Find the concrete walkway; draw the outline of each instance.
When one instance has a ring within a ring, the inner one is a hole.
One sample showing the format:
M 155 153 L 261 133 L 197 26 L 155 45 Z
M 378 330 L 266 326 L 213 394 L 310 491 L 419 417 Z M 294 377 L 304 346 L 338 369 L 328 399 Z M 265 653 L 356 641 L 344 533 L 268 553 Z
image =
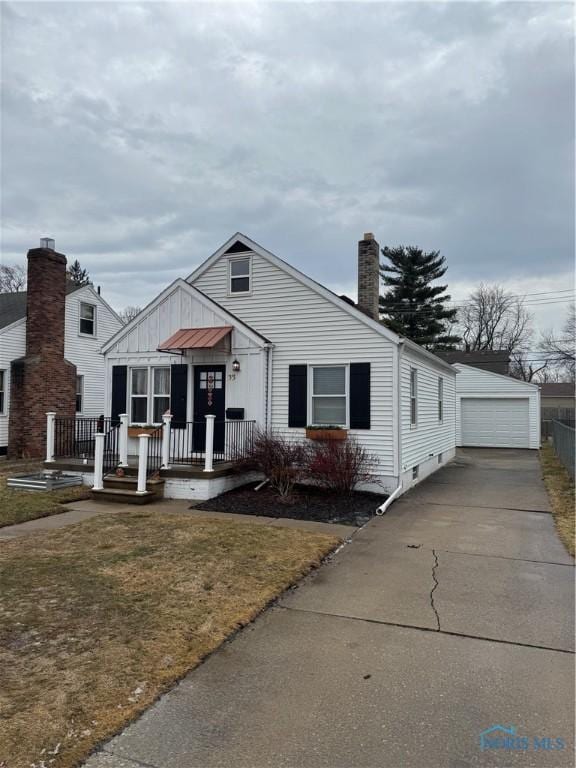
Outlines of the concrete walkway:
M 394 504 L 386 517 L 371 521 L 334 559 L 228 643 L 87 762 L 87 768 L 371 768 L 464 768 L 468 766 L 573 766 L 574 678 L 573 633 L 574 603 L 572 563 L 556 536 L 535 452 L 470 450 Z M 514 729 L 526 749 L 481 749 L 481 732 L 496 725 Z

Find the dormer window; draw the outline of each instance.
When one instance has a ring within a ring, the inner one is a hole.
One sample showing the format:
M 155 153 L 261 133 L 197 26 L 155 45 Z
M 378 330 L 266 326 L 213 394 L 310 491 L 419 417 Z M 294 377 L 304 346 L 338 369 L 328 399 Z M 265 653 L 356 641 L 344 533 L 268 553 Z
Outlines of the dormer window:
M 251 289 L 251 261 L 250 257 L 242 257 L 229 260 L 229 294 L 250 293 Z

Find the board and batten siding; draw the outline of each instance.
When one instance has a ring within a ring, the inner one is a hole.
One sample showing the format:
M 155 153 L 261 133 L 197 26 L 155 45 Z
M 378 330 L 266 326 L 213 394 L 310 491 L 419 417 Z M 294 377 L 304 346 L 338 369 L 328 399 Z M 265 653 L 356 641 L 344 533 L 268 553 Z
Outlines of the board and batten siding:
M 4 371 L 5 384 L 6 390 L 4 408 L 3 412 L 0 416 L 0 448 L 4 449 L 8 446 L 9 423 L 10 385 L 10 365 L 12 361 L 25 355 L 26 333 L 26 321 L 23 319 L 0 330 L 0 370 Z
M 440 364 L 436 365 L 405 347 L 401 354 L 401 377 L 402 473 L 432 460 L 442 454 L 442 463 L 454 454 L 456 442 L 455 421 L 455 407 L 456 371 L 452 372 Z M 416 425 L 411 424 L 410 384 L 411 368 L 417 371 L 417 406 Z M 439 421 L 438 398 L 438 382 L 440 377 L 443 381 L 443 419 Z
M 289 366 L 296 364 L 347 364 L 367 361 L 371 366 L 371 429 L 349 431 L 378 459 L 377 473 L 385 477 L 394 477 L 399 469 L 395 465 L 395 373 L 396 345 L 371 328 L 259 254 L 253 253 L 251 266 L 252 282 L 250 294 L 228 294 L 228 258 L 224 254 L 195 279 L 191 280 L 192 284 L 269 339 L 274 344 L 272 371 L 272 428 L 286 433 L 303 434 L 303 429 L 288 428 L 288 412 Z
M 77 375 L 83 376 L 83 404 L 81 416 L 86 417 L 97 417 L 105 412 L 105 360 L 101 350 L 106 341 L 122 327 L 122 323 L 89 285 L 68 295 L 66 299 L 65 328 L 65 357 L 77 367 Z M 96 331 L 94 336 L 81 335 L 79 328 L 81 302 L 96 305 Z
M 483 399 L 512 399 L 519 398 L 528 400 L 529 433 L 529 448 L 534 449 L 540 448 L 540 390 L 538 386 L 510 377 L 462 364 L 454 364 L 458 372 L 456 390 L 457 397 L 456 424 L 457 445 L 462 445 L 461 400 L 466 398 Z
M 158 352 L 158 347 L 181 328 L 205 328 L 232 325 L 230 318 L 194 295 L 191 288 L 184 290 L 177 285 L 159 301 L 139 315 L 131 329 L 119 337 L 106 353 L 107 365 L 106 383 L 107 389 L 107 415 L 110 415 L 111 402 L 110 385 L 112 378 L 112 365 L 125 365 L 129 368 L 143 366 L 159 367 L 180 364 L 189 364 L 188 383 L 187 420 L 191 421 L 193 412 L 193 365 L 226 365 L 226 407 L 244 407 L 245 419 L 263 422 L 265 398 L 265 356 L 262 348 L 251 338 L 235 326 L 231 332 L 230 351 L 228 351 L 228 339 L 224 340 L 213 349 L 186 351 L 183 355 Z M 240 361 L 241 369 L 237 375 L 231 371 L 231 362 L 235 357 Z

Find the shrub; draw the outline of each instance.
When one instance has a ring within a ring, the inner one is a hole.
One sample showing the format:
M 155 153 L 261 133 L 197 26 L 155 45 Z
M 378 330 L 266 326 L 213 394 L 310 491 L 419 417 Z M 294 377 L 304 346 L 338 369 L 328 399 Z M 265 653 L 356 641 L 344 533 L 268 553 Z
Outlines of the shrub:
M 377 462 L 377 458 L 371 454 L 353 438 L 349 436 L 347 440 L 343 441 L 324 440 L 316 441 L 307 448 L 306 473 L 307 478 L 332 491 L 350 495 L 361 482 L 378 482 L 372 468 Z
M 246 451 L 241 463 L 247 468 L 256 469 L 262 472 L 270 482 L 270 486 L 283 498 L 290 498 L 295 483 L 302 478 L 305 467 L 305 448 L 302 442 L 288 440 L 283 435 L 262 430 L 256 430 L 251 444 Z

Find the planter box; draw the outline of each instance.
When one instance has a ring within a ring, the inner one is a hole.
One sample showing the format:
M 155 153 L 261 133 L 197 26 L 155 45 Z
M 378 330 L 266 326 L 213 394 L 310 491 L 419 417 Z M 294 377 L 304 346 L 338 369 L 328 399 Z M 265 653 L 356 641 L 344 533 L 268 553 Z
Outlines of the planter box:
M 152 435 L 154 433 L 159 429 L 161 434 L 162 427 L 146 427 L 128 426 L 128 436 L 135 438 L 142 434 Z
M 346 440 L 348 434 L 346 429 L 324 429 L 320 428 L 316 429 L 306 428 L 306 438 L 314 440 L 332 440 L 341 441 Z

